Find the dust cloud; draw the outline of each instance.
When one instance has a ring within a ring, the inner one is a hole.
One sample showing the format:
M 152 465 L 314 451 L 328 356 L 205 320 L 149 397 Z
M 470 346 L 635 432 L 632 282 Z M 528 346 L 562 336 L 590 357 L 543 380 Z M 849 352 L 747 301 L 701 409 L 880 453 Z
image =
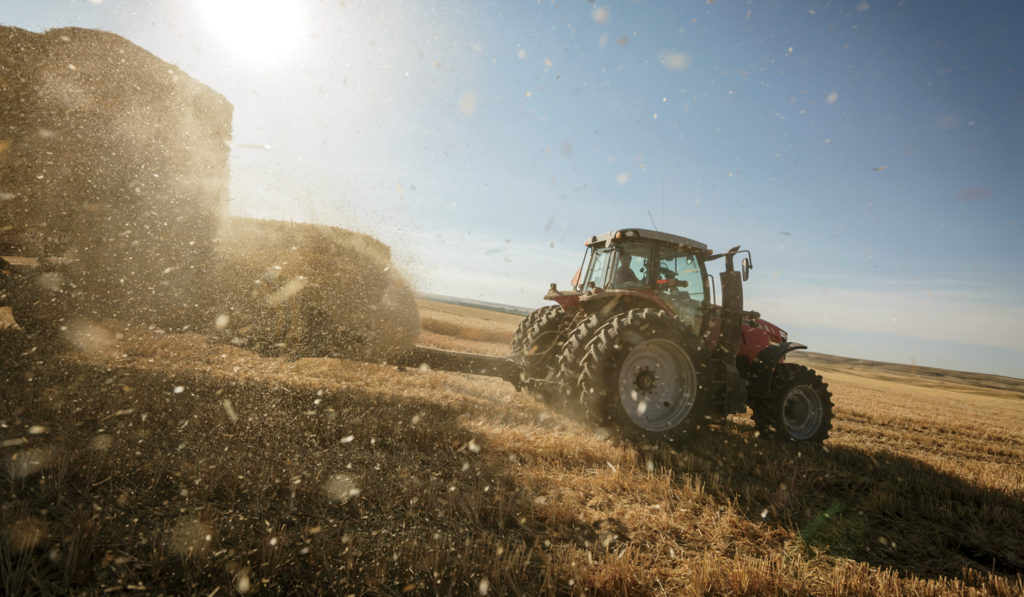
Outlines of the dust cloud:
M 0 255 L 34 259 L 39 264 L 10 280 L 4 293 L 18 323 L 32 334 L 76 346 L 108 344 L 97 331 L 108 320 L 174 331 L 199 331 L 263 352 L 316 356 L 343 355 L 382 358 L 411 346 L 420 328 L 411 290 L 392 266 L 388 247 L 368 236 L 328 226 L 229 217 L 229 157 L 233 106 L 222 96 L 178 69 L 114 34 L 78 28 L 55 29 L 42 34 L 0 26 L 0 121 L 6 125 L 0 140 Z
M 218 296 L 225 298 L 215 319 L 225 324 L 222 331 L 234 343 L 251 344 L 257 348 L 287 347 L 301 353 L 353 355 L 371 358 L 384 358 L 411 345 L 420 328 L 413 293 L 391 265 L 389 247 L 371 237 L 337 228 L 310 224 L 235 218 L 227 218 L 219 237 L 212 283 L 221 287 Z

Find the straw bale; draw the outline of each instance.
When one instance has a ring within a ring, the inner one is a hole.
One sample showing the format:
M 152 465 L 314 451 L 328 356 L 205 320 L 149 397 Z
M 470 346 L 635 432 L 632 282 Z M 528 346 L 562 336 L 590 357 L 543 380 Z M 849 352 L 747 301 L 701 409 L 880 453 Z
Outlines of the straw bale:
M 219 237 L 216 282 L 224 300 L 217 315 L 225 332 L 258 348 L 284 350 L 301 354 L 382 357 L 411 346 L 419 330 L 419 321 L 411 290 L 393 268 L 387 246 L 369 236 L 335 227 L 310 224 L 228 217 Z
M 215 234 L 228 200 L 228 162 L 232 107 L 223 97 L 170 64 L 112 33 L 70 27 L 37 33 L 11 27 L 0 27 L 0 214 L 0 253 L 71 258 L 78 262 L 68 282 L 83 292 L 79 307 L 88 315 L 141 317 L 173 325 L 189 321 L 203 273 L 193 266 L 211 256 Z
M 368 236 L 333 227 L 227 217 L 232 106 L 225 98 L 171 65 L 113 33 L 69 27 L 40 33 L 0 26 L 0 249 L 0 255 L 64 259 L 60 268 L 39 271 L 18 283 L 11 305 L 18 320 L 53 334 L 78 319 L 114 319 L 175 329 L 216 330 L 253 348 L 320 355 L 333 354 L 384 355 L 412 344 L 419 327 L 411 292 L 392 267 L 388 247 Z

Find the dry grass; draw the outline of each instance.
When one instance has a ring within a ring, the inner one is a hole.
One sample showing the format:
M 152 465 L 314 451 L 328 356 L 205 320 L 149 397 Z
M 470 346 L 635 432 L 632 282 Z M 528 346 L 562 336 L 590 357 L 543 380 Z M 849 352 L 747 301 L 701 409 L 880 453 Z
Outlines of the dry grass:
M 437 302 L 424 299 L 416 299 L 421 318 L 421 327 L 425 331 L 463 341 L 504 344 L 506 349 L 511 340 L 514 330 L 521 320 L 521 316 L 471 307 Z M 464 350 L 472 351 L 480 346 L 468 345 Z
M 807 355 L 825 372 L 836 396 L 836 429 L 825 450 L 802 449 L 761 440 L 744 417 L 731 419 L 683 450 L 611 440 L 545 408 L 498 380 L 329 359 L 265 358 L 194 335 L 127 334 L 112 347 L 90 353 L 41 355 L 8 329 L 0 385 L 1 592 L 45 594 L 127 592 L 201 594 L 243 592 L 317 594 L 795 594 L 799 595 L 950 594 L 1019 594 L 1024 591 L 1024 489 L 1021 472 L 1024 404 L 1017 389 L 972 385 L 956 376 L 926 376 Z M 420 302 L 425 327 L 420 342 L 504 353 L 517 317 Z

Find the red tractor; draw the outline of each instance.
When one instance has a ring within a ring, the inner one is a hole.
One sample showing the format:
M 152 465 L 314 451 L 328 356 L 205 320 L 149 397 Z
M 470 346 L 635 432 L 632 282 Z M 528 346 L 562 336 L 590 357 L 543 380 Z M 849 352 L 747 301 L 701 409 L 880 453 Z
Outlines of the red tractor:
M 565 399 L 579 402 L 590 420 L 628 437 L 673 442 L 683 440 L 709 419 L 751 410 L 759 433 L 789 441 L 820 443 L 831 429 L 832 397 L 821 377 L 805 366 L 783 362 L 788 351 L 807 347 L 788 341 L 786 332 L 761 318 L 757 312 L 743 310 L 742 284 L 751 269 L 750 253 L 737 247 L 717 255 L 704 244 L 688 238 L 645 229 L 625 229 L 589 238 L 583 264 L 572 281 L 573 290 L 558 290 L 554 283 L 544 298 L 558 303 L 535 310 L 519 325 L 511 345 L 512 360 L 518 363 L 521 383 L 549 402 Z M 716 301 L 714 278 L 707 272 L 708 263 L 722 259 L 721 302 Z M 735 256 L 745 253 L 737 271 Z

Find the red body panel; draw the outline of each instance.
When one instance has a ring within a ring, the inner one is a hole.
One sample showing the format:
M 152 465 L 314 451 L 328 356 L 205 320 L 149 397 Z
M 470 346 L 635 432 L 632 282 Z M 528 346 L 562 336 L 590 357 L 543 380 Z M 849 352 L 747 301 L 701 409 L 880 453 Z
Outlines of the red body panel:
M 762 351 L 771 345 L 786 341 L 786 333 L 780 328 L 763 319 L 744 316 L 741 342 L 738 352 L 738 356 L 742 356 L 752 360 Z
M 601 289 L 595 289 L 582 294 L 572 291 L 549 291 L 543 299 L 557 302 L 565 312 L 571 315 L 580 310 L 589 311 L 585 303 L 592 301 L 601 301 L 615 297 L 628 297 L 642 300 L 666 311 L 672 313 L 671 307 L 656 293 L 647 289 L 617 289 L 608 291 Z
M 544 298 L 547 300 L 552 300 L 558 303 L 567 314 L 574 314 L 580 307 L 580 294 L 573 292 L 560 291 L 553 294 L 549 293 Z
M 598 289 L 584 294 L 580 298 L 580 302 L 584 303 L 588 301 L 599 301 L 610 298 L 608 296 L 633 298 L 652 304 L 670 313 L 674 313 L 671 308 L 657 293 L 647 289 L 617 289 L 609 291 Z M 580 307 L 587 311 L 587 307 L 581 304 Z
M 746 312 L 743 317 L 741 340 L 737 355 L 752 360 L 767 347 L 787 340 L 787 333 L 777 326 L 761 318 L 752 312 Z M 544 298 L 558 303 L 570 316 L 585 307 L 580 303 L 605 298 L 608 291 L 620 296 L 629 296 L 645 300 L 671 313 L 672 309 L 653 291 L 636 289 L 638 290 L 591 291 L 582 295 L 574 291 L 550 291 Z M 710 351 L 717 345 L 721 314 L 719 306 L 712 306 L 711 313 L 708 324 L 707 347 Z
M 786 332 L 774 324 L 755 316 L 750 312 L 745 312 L 743 316 L 740 344 L 736 355 L 752 360 L 756 358 L 759 353 L 768 347 L 786 341 L 787 337 Z M 717 345 L 720 322 L 720 308 L 716 306 L 712 310 L 713 315 L 708 327 L 707 348 L 712 351 Z

